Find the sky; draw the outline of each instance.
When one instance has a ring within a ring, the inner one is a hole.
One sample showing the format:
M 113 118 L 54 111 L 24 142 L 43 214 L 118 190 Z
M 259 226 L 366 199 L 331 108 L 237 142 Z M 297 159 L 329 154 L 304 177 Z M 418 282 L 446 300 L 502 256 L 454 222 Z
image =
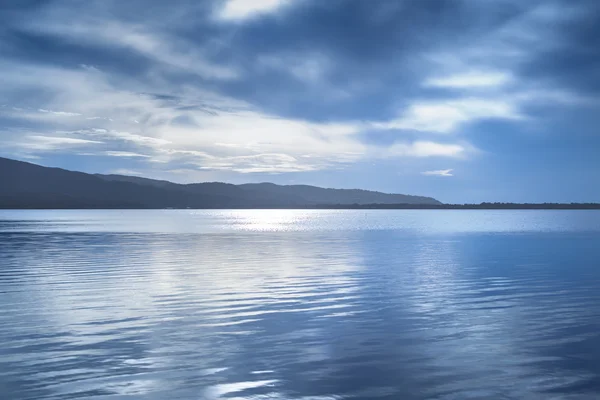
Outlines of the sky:
M 85 172 L 126 174 L 182 182 L 222 181 L 236 183 L 267 181 L 282 184 L 307 184 L 339 188 L 357 188 L 434 197 L 443 202 L 460 203 L 491 201 L 516 202 L 600 202 L 600 2 L 594 0 L 173 0 L 8 0 L 0 2 L 0 156 Z

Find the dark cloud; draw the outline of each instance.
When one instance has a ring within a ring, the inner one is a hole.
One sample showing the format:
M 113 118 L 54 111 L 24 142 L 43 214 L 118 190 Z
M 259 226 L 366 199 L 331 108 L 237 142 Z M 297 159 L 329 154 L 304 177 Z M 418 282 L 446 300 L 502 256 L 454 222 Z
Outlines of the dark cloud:
M 92 46 L 88 44 L 65 40 L 40 33 L 24 32 L 17 29 L 3 35 L 7 44 L 4 48 L 3 58 L 23 62 L 40 63 L 68 68 L 72 68 L 82 65 L 93 66 L 114 74 L 133 76 L 146 73 L 151 65 L 147 57 L 118 47 Z
M 246 96 L 250 93 L 264 105 L 280 113 L 289 114 L 291 109 L 307 109 L 306 115 L 318 116 L 322 114 L 341 118 L 350 116 L 365 117 L 365 112 L 385 117 L 390 115 L 389 104 L 403 97 L 414 97 L 421 89 L 420 80 L 432 67 L 423 66 L 423 56 L 429 52 L 456 47 L 493 30 L 525 12 L 523 7 L 511 2 L 500 2 L 483 10 L 477 6 L 473 9 L 474 2 L 434 0 L 428 1 L 385 1 L 369 2 L 358 0 L 339 0 L 324 2 L 302 2 L 295 8 L 282 15 L 258 19 L 235 27 L 236 32 L 228 39 L 237 61 L 257 77 L 248 82 L 231 83 L 231 90 L 237 95 Z M 324 97 L 325 85 L 320 90 L 306 91 L 306 83 L 292 78 L 285 70 L 264 72 L 256 62 L 260 55 L 296 53 L 306 56 L 321 56 L 332 60 L 332 67 L 324 78 L 325 82 L 362 99 L 360 106 L 354 107 L 342 98 L 337 102 L 311 107 Z M 300 99 L 300 104 L 289 105 L 279 99 L 280 95 Z
M 523 66 L 520 72 L 529 79 L 538 79 L 555 82 L 561 86 L 570 88 L 578 92 L 596 94 L 600 93 L 600 3 L 596 1 L 582 0 L 577 0 L 570 2 L 564 2 L 566 9 L 577 16 L 571 19 L 547 26 L 554 36 L 547 49 L 535 54 L 531 61 Z
M 222 3 L 217 1 L 107 1 L 28 1 L 2 7 L 14 16 L 13 23 L 6 24 L 2 36 L 3 57 L 25 61 L 68 66 L 83 64 L 96 66 L 111 73 L 140 79 L 157 66 L 157 60 L 123 46 L 111 46 L 110 41 L 98 42 L 44 32 L 44 22 L 104 24 L 117 22 L 144 32 L 167 34 L 171 39 L 184 41 L 179 51 L 185 53 L 190 45 L 202 48 L 204 57 L 212 62 L 234 66 L 243 72 L 240 79 L 218 82 L 195 76 L 187 71 L 174 70 L 162 65 L 165 78 L 177 84 L 198 82 L 208 87 L 255 103 L 268 111 L 286 116 L 294 115 L 314 119 L 378 116 L 388 118 L 403 101 L 423 94 L 421 84 L 424 76 L 435 72 L 436 65 L 429 65 L 422 59 L 434 51 L 450 51 L 478 43 L 538 6 L 541 2 L 442 0 L 412 1 L 385 0 L 374 2 L 359 0 L 299 1 L 279 13 L 241 22 L 218 21 L 213 15 Z M 589 13 L 559 27 L 558 38 L 560 42 L 550 50 L 529 54 L 530 60 L 517 72 L 531 79 L 558 80 L 581 90 L 598 88 L 599 59 L 595 44 L 600 32 L 597 22 L 599 5 L 594 2 L 582 0 L 573 2 L 554 2 L 559 6 L 590 9 Z M 312 85 L 289 72 L 294 67 L 303 68 L 301 61 L 312 56 L 327 61 L 319 81 Z M 281 57 L 281 68 L 265 68 L 262 57 Z M 40 29 L 33 31 L 22 23 L 30 17 Z M 362 100 L 359 104 L 351 100 L 357 97 Z
M 143 31 L 165 33 L 202 49 L 205 57 L 216 63 L 235 65 L 245 73 L 242 79 L 225 82 L 206 81 L 183 71 L 164 71 L 166 77 L 174 83 L 198 81 L 224 93 L 252 101 L 269 111 L 288 116 L 295 114 L 306 118 L 321 119 L 326 117 L 343 118 L 353 115 L 362 118 L 374 113 L 381 117 L 390 116 L 389 104 L 399 97 L 412 97 L 420 90 L 419 81 L 428 69 L 423 67 L 421 57 L 429 51 L 457 46 L 500 26 L 525 11 L 516 2 L 502 1 L 480 7 L 479 2 L 438 0 L 418 1 L 383 1 L 371 2 L 359 0 L 301 1 L 280 14 L 234 23 L 214 20 L 214 12 L 222 2 L 214 1 L 194 2 L 188 1 L 135 1 L 101 1 L 31 2 L 27 5 L 14 8 L 20 15 L 4 34 L 5 57 L 66 66 L 84 64 L 97 66 L 114 74 L 130 75 L 137 78 L 148 73 L 157 61 L 130 49 L 73 37 L 66 38 L 44 31 L 44 22 L 100 24 L 118 22 Z M 305 57 L 321 57 L 329 62 L 328 69 L 312 87 L 302 80 L 289 74 L 289 69 Z M 259 60 L 263 57 L 283 57 L 282 63 L 292 63 L 279 69 L 266 70 Z M 22 21 L 32 17 L 41 30 L 32 31 L 22 27 Z M 360 96 L 364 103 L 356 105 L 346 99 Z M 297 54 L 297 59 L 286 60 L 284 54 Z
M 367 2 L 359 0 L 335 0 L 326 2 L 312 2 L 304 3 L 282 17 L 265 18 L 243 25 L 234 39 L 243 48 L 258 52 L 270 52 L 276 50 L 314 51 L 315 49 L 333 54 L 342 59 L 365 65 L 380 62 L 388 62 L 396 57 L 407 58 L 416 50 L 438 46 L 442 46 L 446 43 L 465 39 L 494 27 L 521 12 L 520 8 L 508 4 L 503 8 L 492 7 L 485 16 L 474 14 L 467 3 L 460 1 L 434 0 L 424 1 L 387 1 Z

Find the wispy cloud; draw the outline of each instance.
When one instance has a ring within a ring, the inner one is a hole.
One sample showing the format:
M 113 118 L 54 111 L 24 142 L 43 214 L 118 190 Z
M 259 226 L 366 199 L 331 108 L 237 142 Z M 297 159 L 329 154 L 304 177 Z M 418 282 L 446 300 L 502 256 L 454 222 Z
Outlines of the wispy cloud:
M 219 18 L 226 20 L 242 20 L 266 14 L 271 13 L 284 6 L 287 5 L 293 1 L 299 1 L 297 0 L 225 0 L 222 7 L 218 13 Z
M 66 137 L 43 136 L 37 135 L 29 135 L 24 138 L 25 140 L 14 143 L 13 146 L 21 149 L 40 151 L 50 151 L 64 149 L 70 147 L 76 147 L 101 144 L 104 142 Z
M 522 12 L 497 28 L 485 34 L 446 50 L 428 53 L 424 59 L 431 61 L 431 73 L 422 80 L 423 88 L 447 89 L 451 92 L 439 96 L 433 95 L 426 99 L 415 99 L 411 101 L 400 117 L 386 126 L 401 129 L 412 129 L 423 132 L 458 133 L 468 124 L 494 119 L 518 122 L 534 120 L 527 110 L 535 106 L 590 105 L 599 104 L 595 100 L 586 98 L 553 83 L 520 76 L 521 69 L 535 57 L 556 47 L 561 40 L 551 26 L 563 26 L 582 14 L 581 9 L 559 1 L 524 7 Z
M 286 154 L 255 154 L 257 155 L 232 157 L 213 158 L 204 162 L 199 169 L 216 170 L 228 170 L 241 173 L 271 173 L 300 172 L 313 171 L 322 168 L 317 164 L 309 164 L 300 162 L 297 158 Z
M 513 120 L 519 120 L 524 118 L 513 101 L 496 98 L 465 97 L 446 100 L 435 100 L 417 101 L 410 105 L 402 114 L 400 118 L 382 123 L 375 123 L 374 126 L 379 129 L 388 129 L 411 130 L 435 133 L 454 133 L 465 124 L 493 118 Z
M 86 136 L 97 137 L 112 140 L 116 140 L 129 142 L 135 145 L 141 146 L 160 147 L 172 143 L 168 140 L 150 136 L 146 136 L 123 131 L 93 128 L 91 129 L 85 129 L 70 131 L 69 133 Z
M 119 168 L 121 169 L 115 169 L 108 172 L 108 174 L 118 175 L 135 176 L 140 176 L 144 175 L 144 174 L 138 171 L 133 170 L 129 169 Z
M 460 89 L 490 88 L 503 86 L 511 82 L 513 78 L 510 73 L 499 71 L 469 71 L 446 76 L 429 78 L 424 82 L 424 86 L 429 87 L 434 87 Z
M 435 170 L 422 172 L 422 175 L 431 176 L 450 177 L 454 176 L 452 172 L 454 170 L 453 169 L 448 169 L 444 170 Z
M 397 143 L 391 146 L 387 151 L 389 155 L 393 156 L 416 157 L 420 158 L 431 157 L 443 157 L 460 158 L 466 154 L 467 150 L 464 146 L 457 144 L 447 144 L 428 141 L 417 141 L 409 144 L 403 143 Z
M 39 112 L 44 113 L 48 113 L 61 116 L 79 116 L 82 114 L 69 112 L 61 111 L 54 111 L 43 109 L 38 109 Z
M 236 68 L 210 61 L 206 50 L 201 47 L 182 38 L 171 36 L 167 32 L 150 29 L 141 25 L 126 24 L 113 19 L 102 19 L 101 16 L 84 16 L 72 14 L 77 10 L 61 9 L 55 12 L 53 19 L 41 25 L 36 25 L 34 21 L 29 22 L 28 28 L 40 34 L 51 35 L 84 45 L 95 45 L 128 49 L 146 57 L 160 64 L 173 67 L 193 73 L 208 79 L 229 80 L 239 78 L 240 72 Z M 100 71 L 83 64 L 82 68 L 92 73 Z
M 47 136 L 62 135 L 81 144 L 105 142 L 105 147 L 97 154 L 114 157 L 136 158 L 161 164 L 192 166 L 201 170 L 228 171 L 240 173 L 275 173 L 313 171 L 331 168 L 369 158 L 410 157 L 463 157 L 466 153 L 463 145 L 420 140 L 399 143 L 384 151 L 360 140 L 359 133 L 379 125 L 389 124 L 381 129 L 393 129 L 392 123 L 365 121 L 313 122 L 301 119 L 279 117 L 264 112 L 251 105 L 225 96 L 212 94 L 200 88 L 186 87 L 176 95 L 148 95 L 127 90 L 128 82 L 112 82 L 98 69 L 60 69 L 36 67 L 37 73 L 47 76 L 54 76 L 70 83 L 62 87 L 54 87 L 54 80 L 39 80 L 34 72 L 28 80 L 20 76 L 21 85 L 56 93 L 55 97 L 43 104 L 45 110 L 69 110 L 82 116 L 78 119 L 54 117 L 52 124 L 60 129 L 48 129 Z M 19 119 L 38 118 L 37 113 L 20 112 Z M 144 93 L 161 92 L 149 86 Z M 48 151 L 55 150 L 56 146 L 45 145 Z M 122 149 L 123 144 L 129 146 L 126 150 Z
M 138 153 L 121 151 L 108 151 L 104 153 L 104 154 L 108 156 L 115 157 L 135 158 L 139 157 L 144 158 L 148 158 L 151 156 Z

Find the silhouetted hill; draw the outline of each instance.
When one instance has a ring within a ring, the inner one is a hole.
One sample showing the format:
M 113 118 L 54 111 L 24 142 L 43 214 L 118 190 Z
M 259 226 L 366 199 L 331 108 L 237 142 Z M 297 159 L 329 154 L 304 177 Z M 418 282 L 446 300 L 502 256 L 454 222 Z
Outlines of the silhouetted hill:
M 97 175 L 104 179 L 114 181 L 124 181 L 158 187 L 189 191 L 197 194 L 225 196 L 240 199 L 255 204 L 275 204 L 291 206 L 296 205 L 324 205 L 335 204 L 339 205 L 370 204 L 443 204 L 433 198 L 398 194 L 389 194 L 371 191 L 355 189 L 329 189 L 306 185 L 278 185 L 271 183 L 264 183 L 236 185 L 218 182 L 212 182 L 181 185 L 165 181 L 118 175 Z
M 106 180 L 94 175 L 54 168 L 48 168 L 29 163 L 0 158 L 0 208 L 163 208 L 167 207 L 180 208 L 190 207 L 199 208 L 211 208 L 218 204 L 222 204 L 227 207 L 237 206 L 236 199 L 213 195 L 197 196 L 189 192 L 127 182 Z
M 325 189 L 307 185 L 282 186 L 268 183 L 237 185 L 215 182 L 182 185 L 170 182 L 122 175 L 95 175 L 55 168 L 50 168 L 0 157 L 0 208 L 198 208 L 277 208 L 296 207 L 307 208 L 316 206 L 325 207 L 329 205 L 406 204 L 439 205 L 443 204 L 433 198 L 382 193 L 362 190 Z
M 239 186 L 244 189 L 252 192 L 261 193 L 268 193 L 275 196 L 289 196 L 303 198 L 309 204 L 336 204 L 341 205 L 364 204 L 442 204 L 441 202 L 429 197 L 414 196 L 398 194 L 392 194 L 356 189 L 329 189 L 305 185 L 298 185 L 282 186 L 269 183 L 262 183 L 258 184 L 244 184 Z
M 109 181 L 124 182 L 133 183 L 152 186 L 163 188 L 175 187 L 178 185 L 169 181 L 161 180 L 157 180 L 146 178 L 134 176 L 112 175 L 94 174 L 94 176 L 101 178 L 104 180 Z

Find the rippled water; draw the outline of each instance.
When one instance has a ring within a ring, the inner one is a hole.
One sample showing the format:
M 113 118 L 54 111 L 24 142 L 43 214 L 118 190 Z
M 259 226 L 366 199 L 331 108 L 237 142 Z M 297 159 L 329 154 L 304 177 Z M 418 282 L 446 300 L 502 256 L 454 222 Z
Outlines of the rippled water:
M 5 399 L 304 399 L 600 399 L 600 211 L 253 211 L 0 211 L 0 398 Z

